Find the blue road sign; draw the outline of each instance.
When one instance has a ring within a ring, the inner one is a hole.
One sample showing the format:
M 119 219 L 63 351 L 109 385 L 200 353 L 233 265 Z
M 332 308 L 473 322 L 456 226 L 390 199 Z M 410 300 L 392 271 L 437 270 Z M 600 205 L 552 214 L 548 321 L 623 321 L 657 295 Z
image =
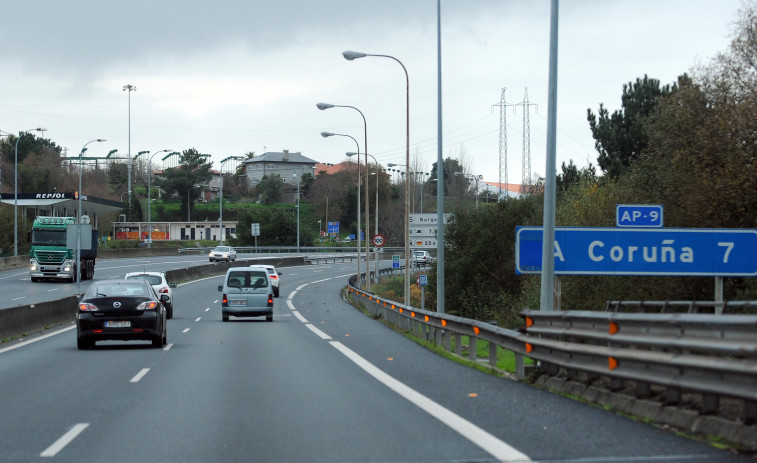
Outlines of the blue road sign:
M 637 229 L 611 228 L 579 228 L 557 227 L 555 231 L 555 274 L 616 275 L 716 276 L 757 276 L 757 230 L 747 229 Z M 516 232 L 516 274 L 538 274 L 541 270 L 543 232 L 541 227 L 517 227 Z
M 333 222 L 327 222 L 327 233 L 330 234 L 338 234 L 339 232 L 339 223 L 340 222 L 337 221 Z
M 397 269 L 401 268 L 400 267 L 400 256 L 398 255 L 392 255 L 392 268 Z
M 616 226 L 621 227 L 644 228 L 659 228 L 663 226 L 663 205 L 627 205 L 621 204 L 616 206 Z

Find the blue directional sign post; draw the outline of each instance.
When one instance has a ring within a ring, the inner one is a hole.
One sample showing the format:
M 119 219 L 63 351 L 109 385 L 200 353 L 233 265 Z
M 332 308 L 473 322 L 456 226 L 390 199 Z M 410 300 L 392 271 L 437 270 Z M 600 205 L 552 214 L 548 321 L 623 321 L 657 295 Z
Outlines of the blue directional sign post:
M 392 255 L 392 268 L 395 269 L 399 269 L 400 267 L 400 256 L 398 255 Z
M 621 227 L 646 228 L 661 228 L 663 225 L 663 205 L 627 205 L 621 204 L 616 206 L 616 226 Z
M 757 276 L 757 230 L 745 229 L 685 229 L 665 228 L 661 229 L 603 228 L 579 228 L 557 227 L 555 231 L 555 274 L 574 275 L 648 275 L 681 276 Z M 519 227 L 516 231 L 516 274 L 537 274 L 541 272 L 542 248 L 542 227 Z
M 327 222 L 327 233 L 330 235 L 338 235 L 339 233 L 339 224 L 338 220 L 333 222 Z

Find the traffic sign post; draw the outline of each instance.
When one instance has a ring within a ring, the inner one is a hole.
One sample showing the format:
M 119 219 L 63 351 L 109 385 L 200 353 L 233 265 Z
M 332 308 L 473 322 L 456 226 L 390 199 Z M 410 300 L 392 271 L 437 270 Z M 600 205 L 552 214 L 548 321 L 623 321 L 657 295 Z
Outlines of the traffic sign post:
M 373 237 L 373 242 L 374 246 L 379 247 L 379 248 L 384 246 L 385 240 L 383 236 L 379 234 L 378 234 Z
M 574 275 L 637 275 L 726 277 L 731 276 L 757 276 L 757 230 L 745 229 L 665 229 L 581 228 L 556 227 L 555 232 L 555 274 Z M 516 231 L 516 274 L 537 274 L 541 272 L 542 238 L 543 233 L 541 227 L 519 227 Z
M 421 310 L 425 310 L 425 287 L 427 284 L 427 274 L 417 275 L 416 280 L 417 284 L 421 287 Z
M 409 223 L 410 247 L 413 249 L 436 249 L 437 243 L 438 217 L 436 213 L 415 213 L 409 215 Z M 452 214 L 444 214 L 445 224 L 451 219 Z

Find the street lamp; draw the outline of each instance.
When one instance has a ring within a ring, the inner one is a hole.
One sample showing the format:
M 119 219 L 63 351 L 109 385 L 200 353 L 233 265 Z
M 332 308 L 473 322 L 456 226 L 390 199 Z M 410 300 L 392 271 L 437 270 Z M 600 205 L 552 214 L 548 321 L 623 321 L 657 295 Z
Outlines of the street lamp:
M 402 62 L 396 58 L 390 55 L 370 54 L 352 51 L 345 51 L 342 53 L 344 58 L 350 61 L 368 56 L 389 58 L 397 62 L 402 68 L 406 77 L 406 169 L 409 170 L 410 160 L 410 151 L 409 147 L 410 135 L 409 112 L 410 105 L 409 102 L 409 78 L 407 70 Z M 405 179 L 405 238 L 405 251 L 406 267 L 404 287 L 404 303 L 410 306 L 410 276 L 407 270 L 410 257 L 409 219 L 410 201 L 409 188 L 409 172 Z M 367 147 L 364 151 L 368 152 Z
M 357 161 L 358 173 L 357 204 L 357 280 L 358 287 L 360 285 L 360 277 L 361 243 L 361 200 L 360 177 L 360 159 L 358 155 Z M 351 138 L 356 144 L 357 149 L 359 152 L 359 144 L 355 138 L 346 134 L 339 134 L 328 132 L 321 132 L 321 136 L 325 138 L 332 136 L 341 136 Z M 320 103 L 317 105 L 319 109 L 328 109 L 320 106 L 324 106 L 333 107 L 333 105 L 328 105 L 324 103 Z M 368 253 L 367 251 L 368 245 L 366 240 L 366 257 Z M 366 165 L 366 171 L 367 169 L 367 163 Z
M 148 240 L 147 247 L 151 248 L 152 241 L 151 212 L 151 182 L 152 170 L 151 165 L 152 159 L 155 155 L 171 151 L 167 149 L 163 149 L 165 150 L 158 151 L 152 154 L 149 159 L 148 166 L 148 230 Z M 139 153 L 142 154 L 142 152 Z
M 458 176 L 464 176 L 468 179 L 475 180 L 475 207 L 478 208 L 479 185 L 479 181 L 484 177 L 481 175 L 466 174 L 459 171 L 455 171 L 453 175 Z
M 127 165 L 127 180 L 128 202 L 130 206 L 132 193 L 131 185 L 132 185 L 131 181 L 132 161 L 131 157 L 130 144 L 131 139 L 130 134 L 130 96 L 131 92 L 137 90 L 136 86 L 129 84 L 123 86 L 123 91 L 128 91 L 128 142 Z
M 299 253 L 300 247 L 300 189 L 301 177 L 298 177 L 296 170 L 293 174 L 293 178 L 297 178 L 297 237 L 297 250 Z
M 1 182 L 2 180 L 1 157 L 0 155 L 0 200 L 2 196 Z M 11 136 L 12 134 L 8 132 L 0 131 L 0 137 L 2 137 L 2 133 L 3 134 L 7 136 Z
M 365 196 L 365 219 L 366 241 L 366 262 L 368 262 L 368 247 L 367 242 L 369 234 L 370 225 L 369 214 L 369 199 L 368 168 L 367 170 L 368 162 L 367 154 L 365 160 L 366 169 L 365 178 L 366 189 Z M 349 108 L 356 110 L 360 114 L 363 119 L 364 125 L 364 148 L 366 154 L 368 152 L 367 145 L 367 123 L 364 114 L 357 107 L 346 105 L 336 105 L 325 103 L 318 103 L 316 106 L 321 110 L 329 109 L 334 107 Z M 370 293 L 370 271 L 368 270 L 366 279 L 367 289 Z
M 379 202 L 378 204 L 379 196 L 379 165 L 376 159 L 373 155 L 367 154 L 369 156 L 373 159 L 376 166 L 376 182 L 375 205 L 375 217 L 374 238 L 378 233 L 378 220 Z M 377 284 L 379 280 L 379 253 L 375 251 L 375 271 L 374 275 L 375 281 Z M 349 157 L 357 154 L 359 159 L 359 153 L 349 152 L 345 154 Z M 369 255 L 367 250 L 369 245 L 367 243 L 366 248 L 366 254 Z M 366 166 L 366 171 L 368 171 L 368 166 Z
M 77 219 L 77 249 L 74 274 L 75 272 L 77 283 L 77 294 L 81 294 L 80 287 L 81 273 L 82 269 L 80 268 L 81 262 L 81 236 L 82 214 L 82 156 L 87 149 L 87 145 L 94 142 L 105 142 L 105 139 L 96 139 L 90 141 L 85 144 L 79 154 L 78 204 Z
M 33 131 L 44 131 L 48 129 L 39 127 L 28 130 L 19 132 L 19 136 L 15 144 L 15 158 L 14 181 L 14 256 L 18 256 L 18 207 L 17 203 L 18 195 L 18 144 L 22 136 L 27 133 Z
M 222 245 L 223 243 L 225 228 L 223 225 L 223 165 L 228 161 L 233 160 L 240 161 L 246 159 L 241 156 L 230 156 L 220 161 L 220 202 L 219 231 L 219 245 Z

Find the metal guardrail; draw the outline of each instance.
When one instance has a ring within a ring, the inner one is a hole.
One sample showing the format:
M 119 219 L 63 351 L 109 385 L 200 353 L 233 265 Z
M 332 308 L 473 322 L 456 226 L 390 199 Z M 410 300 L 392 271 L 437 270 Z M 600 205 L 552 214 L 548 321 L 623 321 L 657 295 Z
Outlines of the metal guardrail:
M 606 301 L 604 309 L 607 312 L 618 312 L 630 310 L 645 311 L 645 309 L 654 308 L 662 313 L 675 312 L 699 313 L 706 311 L 708 313 L 722 313 L 726 312 L 730 309 L 751 309 L 753 310 L 757 308 L 757 301 Z
M 609 379 L 611 389 L 621 389 L 625 380 L 635 381 L 637 396 L 648 396 L 652 385 L 666 387 L 666 400 L 671 404 L 680 402 L 683 391 L 702 393 L 702 411 L 708 413 L 717 409 L 721 396 L 743 400 L 745 422 L 757 421 L 757 316 L 747 315 L 614 313 L 574 311 L 556 312 L 524 310 L 521 314 L 527 325 L 518 332 L 475 320 L 421 310 L 382 298 L 357 288 L 355 275 L 350 280 L 349 291 L 365 301 L 367 307 L 387 321 L 402 329 L 407 329 L 450 352 L 454 337 L 454 354 L 462 355 L 462 336 L 469 336 L 469 358 L 475 362 L 477 339 L 489 343 L 489 366 L 496 367 L 500 348 L 512 352 L 516 361 L 516 378 L 523 379 L 526 375 L 526 358 L 539 361 L 539 368 L 555 373 L 562 367 L 570 377 L 581 371 L 591 376 L 603 376 Z

